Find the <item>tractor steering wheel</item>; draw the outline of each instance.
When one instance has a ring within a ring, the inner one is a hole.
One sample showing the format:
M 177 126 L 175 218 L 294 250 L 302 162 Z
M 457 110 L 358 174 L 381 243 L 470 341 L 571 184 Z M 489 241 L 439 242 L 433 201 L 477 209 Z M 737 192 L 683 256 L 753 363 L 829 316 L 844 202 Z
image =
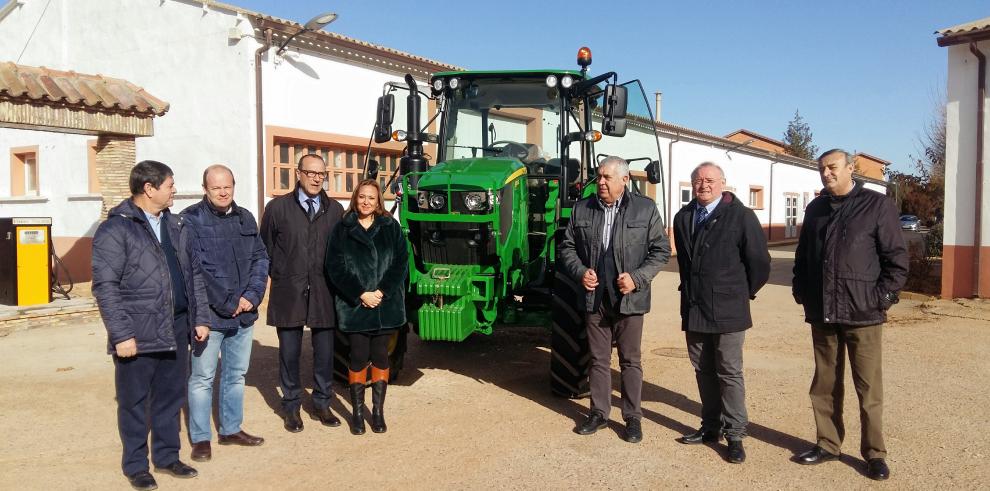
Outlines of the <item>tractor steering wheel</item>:
M 500 149 L 500 155 L 507 156 L 525 162 L 530 153 L 529 149 L 524 145 L 517 142 L 506 140 L 492 142 L 491 147 L 494 148 L 498 145 L 504 145 L 504 147 Z

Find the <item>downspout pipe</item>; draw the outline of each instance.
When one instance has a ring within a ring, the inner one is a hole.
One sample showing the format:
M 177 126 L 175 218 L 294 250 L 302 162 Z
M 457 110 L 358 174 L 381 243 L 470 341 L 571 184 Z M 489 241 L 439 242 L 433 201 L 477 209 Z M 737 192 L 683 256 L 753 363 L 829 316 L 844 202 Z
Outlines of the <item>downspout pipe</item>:
M 767 239 L 768 243 L 772 241 L 773 208 L 774 198 L 773 188 L 774 182 L 774 166 L 777 162 L 776 154 L 771 157 L 770 167 L 769 186 L 767 198 L 768 198 L 768 218 Z M 784 224 L 785 232 L 787 226 L 786 207 L 785 203 L 785 213 Z M 785 239 L 786 238 L 786 231 L 785 234 Z
M 668 204 L 668 213 L 666 217 L 666 226 L 672 230 L 672 220 L 675 213 L 674 207 L 675 207 L 673 196 L 678 196 L 677 204 L 680 202 L 680 192 L 679 185 L 675 187 L 673 175 L 673 145 L 680 141 L 680 132 L 675 132 L 675 138 L 668 143 L 668 166 L 667 179 L 670 181 L 667 183 L 669 194 L 668 194 L 671 198 Z
M 975 191 L 974 250 L 974 264 L 973 291 L 975 297 L 980 297 L 982 293 L 990 293 L 980 291 L 980 260 L 982 240 L 981 234 L 982 222 L 983 188 L 984 144 L 985 107 L 986 91 L 986 56 L 978 49 L 975 41 L 970 41 L 969 50 L 978 59 L 977 108 L 976 139 L 976 162 Z
M 254 59 L 256 94 L 255 104 L 256 110 L 256 134 L 257 174 L 256 178 L 258 187 L 257 206 L 257 215 L 259 223 L 265 206 L 265 185 L 266 179 L 264 125 L 263 114 L 263 96 L 262 55 L 272 47 L 272 29 L 266 29 L 264 33 L 264 42 L 255 52 Z

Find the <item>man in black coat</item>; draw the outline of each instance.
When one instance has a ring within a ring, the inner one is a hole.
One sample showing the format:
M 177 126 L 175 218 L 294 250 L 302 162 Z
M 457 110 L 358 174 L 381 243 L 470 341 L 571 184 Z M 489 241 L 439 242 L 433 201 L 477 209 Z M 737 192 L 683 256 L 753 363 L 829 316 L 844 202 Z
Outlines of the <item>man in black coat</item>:
M 207 293 L 200 283 L 193 280 L 200 272 L 187 259 L 187 238 L 179 219 L 169 212 L 175 192 L 173 173 L 164 163 L 143 160 L 130 171 L 129 184 L 132 196 L 109 211 L 107 220 L 100 224 L 94 236 L 92 264 L 93 272 L 92 290 L 108 333 L 108 351 L 114 361 L 118 427 L 123 448 L 122 469 L 135 489 L 154 489 L 158 486 L 149 471 L 148 456 L 149 423 L 152 430 L 151 457 L 157 470 L 182 478 L 196 477 L 197 471 L 179 460 L 180 436 L 180 410 L 185 402 L 191 325 L 195 325 L 192 335 L 198 340 L 206 340 L 210 327 Z
M 899 225 L 898 211 L 893 201 L 881 194 L 863 188 L 863 184 L 852 179 L 854 165 L 852 156 L 842 149 L 825 151 L 817 161 L 824 190 L 807 207 L 795 257 L 793 291 L 796 302 L 804 306 L 806 321 L 811 324 L 815 359 L 815 373 L 810 392 L 817 430 L 817 445 L 796 458 L 800 464 L 811 465 L 838 459 L 844 434 L 842 415 L 844 364 L 847 350 L 860 409 L 861 433 L 861 454 L 867 462 L 867 475 L 878 481 L 890 477 L 882 431 L 883 390 L 882 381 L 882 325 L 886 320 L 886 310 L 898 301 L 898 294 L 907 279 L 909 258 Z
M 560 263 L 563 270 L 586 289 L 584 310 L 591 360 L 589 383 L 591 391 L 591 406 L 587 419 L 574 430 L 579 434 L 590 435 L 607 426 L 611 406 L 611 355 L 613 340 L 618 352 L 621 382 L 622 416 L 626 424 L 625 440 L 634 444 L 642 440 L 641 417 L 641 392 L 642 388 L 641 347 L 644 314 L 651 308 L 651 282 L 669 258 L 670 246 L 656 203 L 649 198 L 625 191 L 629 181 L 629 169 L 626 160 L 610 155 L 598 167 L 597 195 L 576 202 L 560 247 Z
M 289 432 L 302 432 L 303 426 L 300 411 L 302 387 L 299 372 L 299 364 L 304 326 L 310 326 L 312 336 L 314 384 L 312 397 L 317 417 L 326 426 L 340 426 L 340 420 L 329 410 L 332 393 L 333 330 L 336 325 L 334 299 L 323 269 L 328 236 L 343 214 L 343 207 L 336 201 L 329 198 L 322 188 L 327 176 L 326 164 L 320 155 L 308 154 L 299 159 L 296 171 L 297 184 L 293 192 L 275 198 L 267 204 L 261 224 L 261 235 L 270 259 L 271 288 L 266 323 L 276 327 L 279 341 L 279 369 L 284 425 Z
M 675 215 L 673 224 L 680 278 L 682 328 L 685 332 L 689 356 L 695 371 L 702 404 L 702 427 L 695 433 L 681 437 L 678 441 L 685 444 L 714 443 L 724 434 L 728 442 L 727 461 L 740 464 L 746 459 L 742 443 L 748 421 L 745 400 L 742 353 L 745 331 L 752 326 L 750 302 L 769 279 L 770 259 L 762 226 L 755 214 L 732 193 L 723 191 L 725 179 L 722 169 L 714 163 L 706 162 L 699 165 L 691 174 L 694 198 Z

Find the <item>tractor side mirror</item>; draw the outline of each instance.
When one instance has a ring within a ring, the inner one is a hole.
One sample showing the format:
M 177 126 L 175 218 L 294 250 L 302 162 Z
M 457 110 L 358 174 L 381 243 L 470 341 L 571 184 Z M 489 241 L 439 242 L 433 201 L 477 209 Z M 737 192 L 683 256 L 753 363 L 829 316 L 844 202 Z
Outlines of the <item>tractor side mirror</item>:
M 376 115 L 376 121 L 374 131 L 374 141 L 377 143 L 383 143 L 387 142 L 391 139 L 392 129 L 392 124 L 394 116 L 394 94 L 388 94 L 378 99 Z
M 653 159 L 645 168 L 647 179 L 650 183 L 655 185 L 660 183 L 662 179 L 659 162 Z
M 379 171 L 379 164 L 377 160 L 372 159 L 367 162 L 365 175 L 367 179 L 377 179 Z
M 608 83 L 604 92 L 602 132 L 604 135 L 620 137 L 624 136 L 626 132 L 626 113 L 628 100 L 627 97 L 627 87 Z

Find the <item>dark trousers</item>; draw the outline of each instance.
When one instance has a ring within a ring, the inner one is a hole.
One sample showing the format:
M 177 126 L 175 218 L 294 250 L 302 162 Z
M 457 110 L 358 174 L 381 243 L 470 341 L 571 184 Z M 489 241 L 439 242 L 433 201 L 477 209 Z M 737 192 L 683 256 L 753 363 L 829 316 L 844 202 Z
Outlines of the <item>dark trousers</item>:
M 394 332 L 389 331 L 381 333 L 367 333 L 361 332 L 348 334 L 348 340 L 350 344 L 349 367 L 351 371 L 356 372 L 367 368 L 369 362 L 376 368 L 384 370 L 389 368 L 388 346 Z
M 839 454 L 845 434 L 843 421 L 844 377 L 846 352 L 848 352 L 854 385 L 859 401 L 861 428 L 861 454 L 865 459 L 886 458 L 886 450 L 882 433 L 883 401 L 882 360 L 882 325 L 856 327 L 837 324 L 812 324 L 812 332 L 815 360 L 815 374 L 809 391 L 816 423 L 818 445 L 830 453 Z
M 620 389 L 622 401 L 622 416 L 624 420 L 642 417 L 641 404 L 642 381 L 643 377 L 641 365 L 641 343 L 643 324 L 643 315 L 621 315 L 603 301 L 601 307 L 595 312 L 586 314 L 586 323 L 591 359 L 589 381 L 591 396 L 591 411 L 599 413 L 608 420 L 611 407 L 611 354 L 613 339 L 617 345 L 621 378 Z
M 148 455 L 148 439 L 150 422 L 152 461 L 156 467 L 167 466 L 179 459 L 180 439 L 180 411 L 185 402 L 188 376 L 188 360 L 189 328 L 186 314 L 181 314 L 173 319 L 177 348 L 175 352 L 148 353 L 126 358 L 114 357 L 118 428 L 123 448 L 122 469 L 126 476 L 149 470 Z
M 727 333 L 700 333 L 688 331 L 686 337 L 689 358 L 694 368 L 702 405 L 702 429 L 709 431 L 722 431 L 728 439 L 741 439 L 745 436 L 748 419 L 745 401 L 742 349 L 746 331 Z
M 277 327 L 277 333 L 279 344 L 279 375 L 282 394 L 282 409 L 286 412 L 296 411 L 301 405 L 302 386 L 300 380 L 300 359 L 302 346 L 303 326 L 290 328 Z M 328 409 L 332 395 L 332 369 L 334 332 L 329 328 L 311 328 L 311 338 L 313 353 L 313 389 L 312 398 L 314 406 L 318 409 Z

